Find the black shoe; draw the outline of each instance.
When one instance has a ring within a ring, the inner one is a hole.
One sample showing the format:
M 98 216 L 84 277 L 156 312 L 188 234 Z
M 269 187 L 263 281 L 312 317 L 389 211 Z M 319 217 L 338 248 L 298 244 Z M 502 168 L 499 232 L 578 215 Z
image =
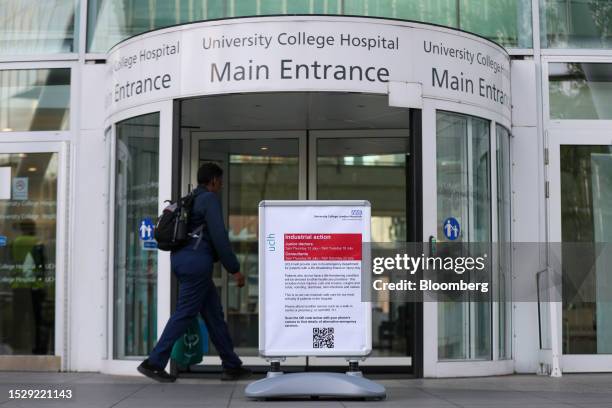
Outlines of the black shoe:
M 222 381 L 234 381 L 247 378 L 251 376 L 252 372 L 248 369 L 241 366 L 236 368 L 224 368 L 221 378 Z
M 176 377 L 167 373 L 161 368 L 156 367 L 151 365 L 147 358 L 138 366 L 137 370 L 142 374 L 156 381 L 168 383 L 176 381 Z

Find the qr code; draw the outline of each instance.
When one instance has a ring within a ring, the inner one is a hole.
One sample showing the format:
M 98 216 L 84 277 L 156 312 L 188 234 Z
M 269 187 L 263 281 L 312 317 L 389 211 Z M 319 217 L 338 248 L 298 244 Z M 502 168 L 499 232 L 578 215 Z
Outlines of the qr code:
M 330 328 L 313 328 L 313 348 L 334 348 L 334 328 L 332 327 Z

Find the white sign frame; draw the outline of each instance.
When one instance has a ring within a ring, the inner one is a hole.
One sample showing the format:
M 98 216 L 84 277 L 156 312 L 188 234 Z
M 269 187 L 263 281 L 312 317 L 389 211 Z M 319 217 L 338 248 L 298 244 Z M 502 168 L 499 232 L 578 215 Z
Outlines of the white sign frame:
M 265 209 L 272 207 L 341 207 L 345 206 L 364 210 L 363 216 L 368 220 L 364 224 L 365 228 L 362 232 L 362 244 L 371 241 L 371 204 L 366 200 L 263 200 L 259 205 L 259 287 L 259 355 L 269 360 L 281 359 L 287 357 L 332 357 L 363 358 L 368 356 L 372 350 L 372 335 L 371 302 L 361 301 L 362 309 L 365 350 L 339 351 L 327 349 L 309 350 L 291 350 L 287 352 L 276 352 L 265 349 L 266 341 L 266 305 L 266 237 L 265 224 L 266 216 Z M 364 250 L 368 247 L 362 245 L 362 265 L 369 261 L 369 251 Z M 362 268 L 362 274 L 366 272 Z
M 12 186 L 12 168 L 8 166 L 4 167 L 0 167 L 0 200 L 11 200 Z

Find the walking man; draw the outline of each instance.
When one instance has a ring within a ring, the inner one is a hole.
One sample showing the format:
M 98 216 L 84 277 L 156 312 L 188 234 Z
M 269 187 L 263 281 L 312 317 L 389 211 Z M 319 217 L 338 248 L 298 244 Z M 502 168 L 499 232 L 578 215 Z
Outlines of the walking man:
M 231 247 L 224 223 L 220 201 L 217 194 L 222 188 L 222 169 L 214 163 L 205 163 L 198 170 L 198 186 L 194 191 L 195 195 L 189 225 L 189 231 L 195 231 L 199 226 L 204 225 L 200 237 L 193 233 L 190 242 L 182 248 L 171 253 L 171 268 L 179 283 L 179 291 L 176 310 L 170 318 L 159 340 L 147 359 L 138 367 L 138 371 L 144 375 L 160 382 L 173 382 L 177 378 L 167 373 L 164 369 L 169 359 L 173 345 L 186 331 L 193 319 L 200 313 L 206 324 L 211 340 L 219 352 L 223 368 L 222 380 L 235 380 L 248 377 L 252 372 L 242 366 L 242 362 L 235 352 L 224 316 L 218 293 L 212 279 L 213 263 L 219 260 L 235 280 L 238 287 L 245 286 L 245 278 L 239 271 L 240 265 Z

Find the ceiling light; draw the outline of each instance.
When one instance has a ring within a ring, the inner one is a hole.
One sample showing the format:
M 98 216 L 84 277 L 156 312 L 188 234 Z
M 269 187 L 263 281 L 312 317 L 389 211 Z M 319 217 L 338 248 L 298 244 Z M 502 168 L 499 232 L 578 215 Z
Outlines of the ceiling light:
M 259 149 L 263 151 L 264 151 L 268 150 L 268 147 L 264 146 Z
M 37 167 L 29 167 L 28 170 L 30 172 L 36 172 L 38 170 Z

